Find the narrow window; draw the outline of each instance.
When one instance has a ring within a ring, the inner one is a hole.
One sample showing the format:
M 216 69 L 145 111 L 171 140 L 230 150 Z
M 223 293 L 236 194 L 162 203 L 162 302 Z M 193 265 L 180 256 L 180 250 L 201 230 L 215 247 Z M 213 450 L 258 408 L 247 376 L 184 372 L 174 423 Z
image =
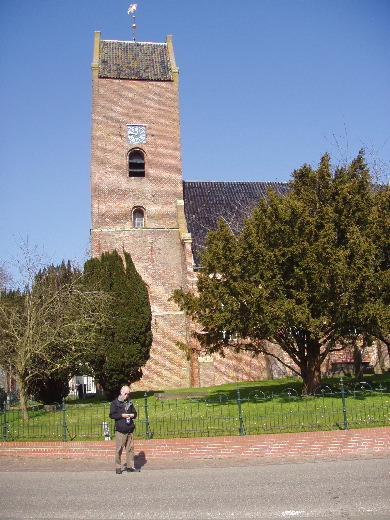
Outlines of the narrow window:
M 145 177 L 145 162 L 144 153 L 140 150 L 132 150 L 129 154 L 129 177 Z
M 133 227 L 137 228 L 144 227 L 144 213 L 142 209 L 135 209 L 133 213 Z

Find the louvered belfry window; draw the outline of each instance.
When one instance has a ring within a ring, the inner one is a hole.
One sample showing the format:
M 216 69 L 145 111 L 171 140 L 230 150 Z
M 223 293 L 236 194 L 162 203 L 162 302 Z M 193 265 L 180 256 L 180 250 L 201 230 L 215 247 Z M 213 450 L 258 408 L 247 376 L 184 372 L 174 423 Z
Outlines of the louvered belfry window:
M 137 150 L 132 150 L 129 154 L 129 177 L 145 177 L 145 161 L 144 154 L 141 150 L 135 149 Z

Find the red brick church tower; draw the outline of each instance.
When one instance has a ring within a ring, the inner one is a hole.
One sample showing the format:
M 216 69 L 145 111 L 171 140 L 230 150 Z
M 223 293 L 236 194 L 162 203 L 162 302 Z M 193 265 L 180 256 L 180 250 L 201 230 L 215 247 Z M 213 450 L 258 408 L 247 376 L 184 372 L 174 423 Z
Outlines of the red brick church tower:
M 182 244 L 185 237 L 178 90 L 178 69 L 175 63 L 171 37 L 167 36 L 166 43 L 143 43 L 132 41 L 109 41 L 100 39 L 100 32 L 96 32 L 92 70 L 92 133 L 91 156 L 91 196 L 92 218 L 91 240 L 92 256 L 96 257 L 105 251 L 124 249 L 130 253 L 138 271 L 148 286 L 152 309 L 154 339 L 150 359 L 145 367 L 143 380 L 135 386 L 140 389 L 150 389 L 182 387 L 190 385 L 190 370 L 185 356 L 175 342 L 186 342 L 185 316 L 169 298 L 175 288 L 185 285 L 185 249 Z

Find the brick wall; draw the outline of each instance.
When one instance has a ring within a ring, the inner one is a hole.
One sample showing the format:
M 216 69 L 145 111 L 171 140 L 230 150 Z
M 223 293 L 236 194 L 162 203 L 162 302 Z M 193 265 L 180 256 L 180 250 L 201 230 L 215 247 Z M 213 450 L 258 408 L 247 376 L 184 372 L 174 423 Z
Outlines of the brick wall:
M 147 228 L 178 228 L 176 202 L 183 199 L 182 184 L 179 116 L 177 86 L 172 82 L 150 81 L 138 81 L 94 78 L 93 83 L 91 171 L 92 229 L 98 234 L 98 229 L 127 229 L 132 228 L 131 211 L 134 206 L 144 206 Z M 128 177 L 128 152 L 134 148 L 141 148 L 145 155 L 145 164 L 146 174 L 144 178 Z M 147 143 L 134 145 L 127 143 L 126 124 L 145 124 L 147 131 Z M 92 247 L 94 256 L 100 254 L 96 241 L 96 236 L 92 235 Z
M 130 253 L 137 270 L 147 285 L 151 303 L 153 319 L 153 341 L 150 358 L 143 370 L 144 375 L 141 381 L 133 385 L 134 390 L 164 389 L 170 387 L 184 387 L 190 385 L 190 369 L 185 356 L 175 343 L 186 339 L 186 320 L 184 315 L 173 302 L 169 300 L 174 290 L 184 284 L 183 276 L 185 259 L 179 229 L 177 201 L 183 199 L 182 183 L 178 86 L 175 81 L 159 81 L 108 79 L 99 78 L 95 69 L 93 69 L 91 172 L 91 197 L 92 219 L 91 242 L 92 256 L 99 256 L 102 252 L 117 249 L 119 253 L 124 249 Z M 133 148 L 141 148 L 145 157 L 145 178 L 128 177 L 128 153 Z M 140 144 L 127 143 L 127 124 L 146 124 L 146 143 Z M 132 212 L 135 207 L 142 207 L 145 220 L 145 228 L 133 228 Z
M 231 458 L 237 457 L 248 458 L 260 457 L 280 459 L 316 456 L 326 457 L 375 455 L 380 456 L 390 456 L 390 427 L 339 431 L 313 432 L 289 434 L 278 434 L 229 437 L 174 439 L 135 440 L 135 455 L 144 460 Z M 41 442 L 37 443 L 31 442 L 0 442 L 0 456 L 36 457 L 43 458 L 112 458 L 114 453 L 114 441 L 102 441 L 100 442 Z

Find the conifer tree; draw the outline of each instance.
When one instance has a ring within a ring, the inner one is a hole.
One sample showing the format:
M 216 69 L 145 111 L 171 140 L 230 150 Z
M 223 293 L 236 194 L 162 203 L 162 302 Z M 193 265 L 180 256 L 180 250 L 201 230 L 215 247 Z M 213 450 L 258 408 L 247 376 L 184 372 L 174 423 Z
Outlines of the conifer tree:
M 362 318 L 365 322 L 365 326 L 372 336 L 377 338 L 386 344 L 390 355 L 390 183 L 385 186 L 380 186 L 375 194 L 374 219 L 373 239 L 376 245 L 375 253 L 374 276 L 374 282 L 371 286 L 371 292 L 370 297 L 365 299 L 365 305 L 362 312 Z
M 291 361 L 279 360 L 303 378 L 303 390 L 311 394 L 321 383 L 321 365 L 330 352 L 343 348 L 358 336 L 381 331 L 383 336 L 389 333 L 388 308 L 384 288 L 389 286 L 389 271 L 380 231 L 389 219 L 386 199 L 382 201 L 382 211 L 386 214 L 379 217 L 375 208 L 377 203 L 362 152 L 348 166 L 332 169 L 329 155 L 324 155 L 316 170 L 306 164 L 294 172 L 289 193 L 283 197 L 271 192 L 245 221 L 242 233 L 234 235 L 223 220 L 216 230 L 208 234 L 197 285 L 197 295 L 178 289 L 174 294 L 174 300 L 198 322 L 200 331 L 196 337 L 207 352 L 222 352 L 227 348 L 242 349 L 274 355 L 268 348 L 269 342 L 278 344 Z
M 129 253 L 123 251 L 123 260 L 117 251 L 103 253 L 100 258 L 94 258 L 87 261 L 84 266 L 84 276 L 85 282 L 90 288 L 107 293 L 110 298 L 110 325 L 106 326 L 101 332 L 103 338 L 89 361 L 95 378 L 106 393 L 108 398 L 115 396 L 124 384 L 130 384 L 142 378 L 142 368 L 149 358 L 150 348 L 152 343 L 151 320 L 151 310 L 147 288 L 141 277 L 136 270 Z

